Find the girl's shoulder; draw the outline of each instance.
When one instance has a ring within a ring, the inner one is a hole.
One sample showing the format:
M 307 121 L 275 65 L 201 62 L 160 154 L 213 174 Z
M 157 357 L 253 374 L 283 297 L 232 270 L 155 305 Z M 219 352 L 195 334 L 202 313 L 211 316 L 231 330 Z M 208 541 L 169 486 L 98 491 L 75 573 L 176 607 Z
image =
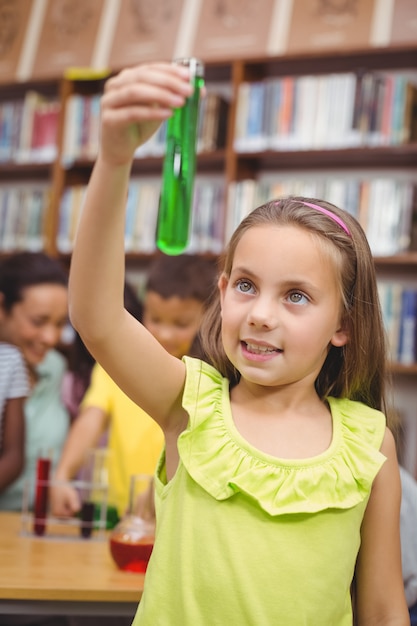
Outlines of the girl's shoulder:
M 219 412 L 224 412 L 230 399 L 229 388 L 229 381 L 221 373 L 208 363 L 197 358 L 186 356 L 182 358 L 186 365 L 186 378 L 183 396 L 183 407 L 188 411 L 191 428 L 204 421 L 209 417 Z
M 385 433 L 386 425 L 386 417 L 381 411 L 374 409 L 363 403 L 345 398 L 339 398 L 329 397 L 327 399 L 332 415 L 334 424 L 336 422 L 341 424 L 343 434 L 346 436 L 351 433 L 350 439 L 353 437 L 379 450 L 381 446 Z
M 23 358 L 20 351 L 15 345 L 4 342 L 0 342 L 0 357 L 3 359 L 9 358 L 13 358 L 19 360 L 23 360 Z
M 12 344 L 4 342 L 0 342 L 0 376 L 8 378 L 15 376 L 24 376 L 26 379 L 26 368 L 23 356 L 20 350 Z

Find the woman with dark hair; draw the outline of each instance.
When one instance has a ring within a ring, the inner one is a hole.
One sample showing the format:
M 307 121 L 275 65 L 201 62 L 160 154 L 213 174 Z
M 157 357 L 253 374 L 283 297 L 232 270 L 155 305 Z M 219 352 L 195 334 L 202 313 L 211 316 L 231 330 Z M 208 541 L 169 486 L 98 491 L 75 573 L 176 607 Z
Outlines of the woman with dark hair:
M 53 464 L 59 458 L 69 427 L 68 413 L 61 401 L 60 392 L 66 362 L 63 356 L 54 349 L 60 341 L 62 331 L 68 320 L 67 285 L 67 273 L 58 261 L 42 253 L 23 252 L 14 254 L 4 259 L 0 265 L 0 340 L 16 345 L 20 349 L 27 367 L 30 386 L 30 393 L 25 405 L 25 470 L 0 496 L 0 510 L 21 510 L 24 487 L 28 484 L 29 506 L 32 506 L 35 471 L 37 458 L 42 455 L 50 455 Z

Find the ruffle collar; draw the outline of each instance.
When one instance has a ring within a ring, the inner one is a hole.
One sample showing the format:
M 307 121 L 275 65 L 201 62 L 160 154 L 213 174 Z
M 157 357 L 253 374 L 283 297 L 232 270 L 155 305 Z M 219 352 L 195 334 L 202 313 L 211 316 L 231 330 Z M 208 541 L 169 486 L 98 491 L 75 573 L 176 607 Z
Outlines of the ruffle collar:
M 200 360 L 184 357 L 187 367 L 187 377 L 182 404 L 189 414 L 189 426 L 179 437 L 178 445 L 181 461 L 192 478 L 216 500 L 225 500 L 234 496 L 239 492 L 256 501 L 263 510 L 273 516 L 292 513 L 312 513 L 331 508 L 345 509 L 353 507 L 368 497 L 374 479 L 386 458 L 379 452 L 385 430 L 385 418 L 383 414 L 360 403 L 342 399 L 328 398 L 333 420 L 333 439 L 329 448 L 323 453 L 312 458 L 299 460 L 279 459 L 257 450 L 242 438 L 233 424 L 230 405 L 228 381 L 214 368 Z

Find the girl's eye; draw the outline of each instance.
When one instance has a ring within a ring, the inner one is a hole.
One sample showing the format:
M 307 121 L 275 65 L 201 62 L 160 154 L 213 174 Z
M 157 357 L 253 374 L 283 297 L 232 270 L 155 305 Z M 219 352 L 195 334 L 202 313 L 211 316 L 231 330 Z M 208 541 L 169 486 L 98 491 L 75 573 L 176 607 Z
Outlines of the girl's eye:
M 308 301 L 307 297 L 303 294 L 299 292 L 294 292 L 290 294 L 289 294 L 288 298 L 291 303 L 294 304 L 306 304 Z
M 249 293 L 253 290 L 253 286 L 251 282 L 241 279 L 243 280 L 240 280 L 236 281 L 235 286 L 237 290 L 243 293 Z

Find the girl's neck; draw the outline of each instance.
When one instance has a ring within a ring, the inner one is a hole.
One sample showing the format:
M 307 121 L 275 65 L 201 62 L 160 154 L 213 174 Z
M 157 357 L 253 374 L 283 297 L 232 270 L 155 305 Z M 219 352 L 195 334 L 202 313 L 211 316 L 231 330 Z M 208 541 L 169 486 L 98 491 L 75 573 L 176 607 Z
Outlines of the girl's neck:
M 325 452 L 331 444 L 333 433 L 332 418 L 328 405 L 320 400 L 315 391 L 304 389 L 291 389 L 289 394 L 286 390 L 266 389 L 263 393 L 255 385 L 254 389 L 239 384 L 231 393 L 231 412 L 234 426 L 244 440 L 260 451 L 281 459 L 301 459 L 312 458 Z
M 298 385 L 284 386 L 279 388 L 275 387 L 264 387 L 260 385 L 253 385 L 242 379 L 231 391 L 231 399 L 232 403 L 247 405 L 251 405 L 258 411 L 262 413 L 274 412 L 278 411 L 284 413 L 289 410 L 292 413 L 306 410 L 310 413 L 322 409 L 323 403 L 317 394 L 314 386 Z

